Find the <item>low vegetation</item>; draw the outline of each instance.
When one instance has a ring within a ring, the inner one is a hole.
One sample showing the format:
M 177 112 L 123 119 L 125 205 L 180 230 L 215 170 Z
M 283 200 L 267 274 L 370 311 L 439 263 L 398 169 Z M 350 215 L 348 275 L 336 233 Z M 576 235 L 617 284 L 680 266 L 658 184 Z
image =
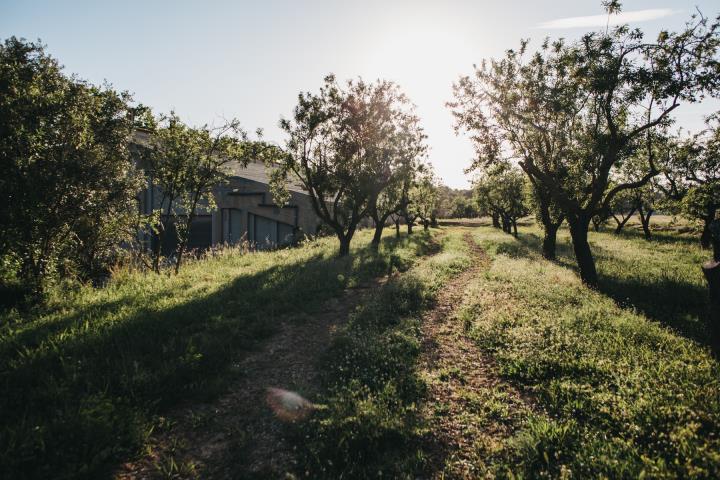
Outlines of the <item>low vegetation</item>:
M 704 303 L 701 274 L 697 265 L 703 254 L 684 239 L 669 237 L 656 241 L 651 252 L 641 239 L 593 233 L 590 239 L 598 255 L 598 272 L 607 292 L 599 292 L 583 287 L 573 266 L 566 264 L 571 254 L 566 231 L 559 240 L 560 262 L 554 263 L 541 259 L 537 229 L 522 229 L 519 240 L 484 227 L 475 234 L 476 241 L 492 255 L 490 270 L 468 287 L 467 299 L 459 318 L 479 345 L 493 356 L 499 375 L 525 392 L 531 407 L 513 418 L 513 434 L 496 440 L 500 451 L 478 451 L 478 462 L 487 473 L 503 476 L 579 478 L 675 478 L 679 477 L 716 478 L 720 475 L 720 398 L 718 394 L 719 365 L 702 345 L 685 337 L 703 338 L 700 318 Z
M 441 249 L 438 254 L 420 263 L 402 275 L 391 278 L 373 301 L 365 305 L 354 314 L 322 360 L 319 368 L 323 372 L 326 395 L 323 407 L 310 423 L 296 433 L 305 464 L 303 470 L 309 478 L 412 478 L 412 472 L 422 468 L 424 458 L 418 440 L 422 425 L 418 413 L 418 404 L 424 395 L 425 385 L 417 371 L 417 362 L 420 352 L 420 328 L 423 311 L 432 306 L 435 297 L 448 279 L 469 266 L 470 260 L 461 230 L 452 230 L 441 239 Z
M 223 250 L 202 260 L 191 262 L 178 276 L 117 271 L 109 285 L 102 289 L 68 285 L 50 292 L 48 305 L 28 314 L 5 310 L 0 318 L 0 376 L 4 393 L 0 401 L 3 414 L 0 429 L 0 475 L 4 478 L 97 478 L 114 461 L 133 457 L 159 420 L 158 414 L 181 403 L 210 399 L 223 390 L 239 371 L 232 366 L 239 357 L 275 332 L 280 317 L 291 313 L 296 322 L 313 313 L 324 301 L 339 294 L 343 289 L 395 270 L 409 268 L 414 258 L 427 252 L 432 237 L 425 235 L 385 239 L 378 253 L 368 248 L 370 232 L 362 231 L 349 257 L 337 259 L 331 238 L 309 242 L 296 249 L 246 254 L 236 249 Z

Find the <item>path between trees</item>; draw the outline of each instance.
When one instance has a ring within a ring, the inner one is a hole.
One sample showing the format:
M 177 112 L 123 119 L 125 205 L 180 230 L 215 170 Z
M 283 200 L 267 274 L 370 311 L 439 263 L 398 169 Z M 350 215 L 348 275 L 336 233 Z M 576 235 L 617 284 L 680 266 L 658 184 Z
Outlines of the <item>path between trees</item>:
M 319 314 L 301 322 L 283 321 L 277 333 L 260 349 L 244 358 L 235 367 L 246 374 L 228 393 L 211 403 L 188 406 L 168 415 L 166 428 L 151 437 L 147 455 L 139 461 L 124 464 L 115 476 L 122 480 L 164 477 L 229 479 L 234 478 L 285 478 L 286 473 L 296 470 L 292 444 L 285 437 L 285 425 L 272 415 L 265 401 L 267 387 L 278 387 L 294 391 L 313 399 L 319 392 L 316 364 L 319 357 L 331 343 L 334 334 L 355 308 L 387 281 L 386 276 L 359 287 L 347 289 L 341 297 L 328 300 Z M 418 366 L 429 386 L 421 411 L 428 428 L 423 447 L 426 452 L 432 478 L 472 478 L 477 444 L 487 441 L 503 427 L 499 423 L 490 428 L 476 417 L 474 402 L 480 400 L 498 384 L 492 361 L 482 353 L 469 337 L 457 315 L 469 282 L 489 266 L 490 259 L 474 242 L 470 233 L 466 232 L 464 238 L 473 257 L 472 266 L 448 282 L 441 290 L 433 308 L 424 314 L 422 352 Z
M 346 320 L 351 312 L 369 295 L 387 281 L 387 277 L 381 277 L 361 286 L 346 289 L 341 297 L 330 299 L 315 316 L 294 322 L 289 318 L 281 323 L 278 333 L 268 340 L 261 349 L 248 355 L 233 367 L 244 373 L 243 378 L 226 393 L 213 403 L 193 405 L 170 414 L 166 431 L 154 434 L 150 442 L 149 453 L 141 461 L 124 464 L 117 474 L 117 479 L 136 479 L 170 477 L 227 479 L 246 478 L 285 478 L 285 473 L 294 470 L 294 459 L 292 447 L 284 436 L 284 425 L 272 414 L 265 401 L 268 388 L 282 388 L 297 392 L 309 398 L 314 398 L 318 392 L 318 372 L 314 369 L 318 358 L 331 342 L 333 335 Z
M 470 232 L 466 232 L 464 238 L 472 255 L 473 262 L 471 267 L 448 282 L 439 294 L 434 308 L 426 313 L 423 323 L 423 335 L 422 352 L 419 368 L 428 385 L 428 391 L 421 410 L 427 431 L 424 444 L 429 476 L 433 478 L 477 478 L 480 473 L 477 468 L 483 463 L 482 456 L 491 454 L 498 449 L 498 441 L 509 436 L 509 425 L 493 419 L 493 409 L 513 408 L 524 403 L 521 394 L 499 380 L 494 363 L 490 357 L 483 353 L 469 336 L 466 325 L 458 316 L 470 282 L 490 267 L 491 259 L 474 241 Z

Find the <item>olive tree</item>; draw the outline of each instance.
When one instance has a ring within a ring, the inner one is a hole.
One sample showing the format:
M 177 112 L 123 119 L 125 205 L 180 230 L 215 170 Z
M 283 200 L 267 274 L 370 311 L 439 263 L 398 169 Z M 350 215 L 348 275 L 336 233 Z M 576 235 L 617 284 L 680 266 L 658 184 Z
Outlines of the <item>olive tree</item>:
M 372 181 L 374 185 L 369 201 L 368 216 L 374 221 L 375 229 L 371 244 L 372 249 L 378 249 L 384 228 L 387 221 L 391 216 L 402 211 L 410 200 L 408 195 L 404 195 L 404 186 L 406 182 L 411 180 L 421 167 L 421 160 L 426 155 L 427 149 L 425 142 L 426 136 L 419 124 L 419 120 L 411 109 L 407 110 L 401 108 L 407 101 L 403 95 L 396 95 L 394 108 L 396 108 L 395 116 L 387 125 L 387 133 L 385 153 L 378 158 L 376 168 L 377 173 Z
M 525 181 L 523 173 L 517 168 L 513 167 L 509 164 L 500 164 L 487 169 L 484 173 L 476 182 L 474 187 L 476 200 L 481 210 L 497 215 L 501 223 L 503 232 L 517 236 L 517 220 L 529 213 L 525 200 Z
M 423 225 L 424 230 L 428 230 L 434 217 L 438 202 L 438 181 L 430 165 L 426 165 L 420 172 L 418 178 L 409 193 L 410 207 L 421 221 Z
M 403 150 L 407 144 L 412 144 L 414 149 L 423 137 L 407 101 L 394 83 L 386 81 L 369 82 L 350 80 L 341 85 L 331 74 L 325 80 L 318 93 L 300 93 L 292 119 L 283 119 L 280 125 L 287 135 L 285 155 L 281 157 L 275 177 L 293 174 L 302 184 L 309 195 L 314 211 L 336 234 L 340 243 L 339 256 L 348 255 L 351 240 L 361 220 L 376 207 L 383 191 L 395 179 L 393 172 L 416 155 Z
M 680 33 L 661 32 L 655 40 L 647 42 L 641 30 L 622 26 L 604 31 L 588 33 L 575 43 L 545 42 L 537 54 L 525 59 L 527 43 L 523 43 L 519 51 L 509 51 L 504 58 L 483 63 L 476 71 L 473 78 L 465 77 L 455 87 L 455 100 L 451 105 L 458 119 L 458 128 L 469 131 L 478 151 L 477 167 L 504 160 L 503 153 L 509 149 L 527 175 L 548 191 L 565 216 L 569 226 L 575 255 L 583 282 L 595 288 L 598 282 L 594 259 L 588 241 L 588 228 L 593 217 L 607 211 L 614 197 L 622 191 L 643 186 L 659 173 L 652 155 L 647 155 L 644 174 L 636 181 L 608 187 L 619 164 L 640 148 L 652 131 L 670 123 L 672 113 L 680 104 L 699 101 L 705 93 L 716 91 L 720 80 L 716 55 L 719 41 L 717 21 L 711 23 L 703 16 L 695 16 Z M 620 8 L 617 2 L 610 2 L 609 7 L 613 12 Z
M 702 230 L 700 241 L 704 249 L 711 245 L 711 234 L 710 226 L 720 208 L 720 115 L 716 113 L 706 119 L 706 128 L 691 137 L 676 141 L 668 151 L 663 170 L 663 174 L 657 187 L 672 201 L 683 216 L 702 222 Z

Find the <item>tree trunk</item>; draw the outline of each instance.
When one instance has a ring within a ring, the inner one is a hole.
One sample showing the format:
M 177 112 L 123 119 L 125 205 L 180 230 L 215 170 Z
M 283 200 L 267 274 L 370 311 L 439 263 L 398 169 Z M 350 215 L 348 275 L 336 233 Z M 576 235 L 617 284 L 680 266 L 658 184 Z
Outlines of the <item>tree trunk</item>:
M 181 266 L 183 257 L 187 244 L 189 238 L 191 225 L 192 221 L 192 217 L 188 216 L 188 221 L 186 225 L 185 238 L 181 240 L 180 244 L 178 247 L 177 257 L 175 267 L 175 274 L 177 275 Z
M 715 209 L 711 208 L 712 209 L 708 209 L 707 215 L 703 218 L 704 222 L 703 229 L 700 240 L 702 248 L 706 249 L 710 247 L 712 242 L 712 236 L 710 226 L 715 217 Z
M 177 259 L 175 269 L 176 276 L 179 272 L 179 271 L 186 248 L 189 240 L 192 223 L 194 219 L 197 205 L 201 197 L 200 193 L 196 191 L 194 195 L 190 210 L 187 216 L 186 226 L 184 234 L 184 237 L 181 241 L 178 250 Z
M 347 235 L 337 234 L 340 242 L 339 253 L 339 257 L 344 257 L 349 255 L 350 250 L 350 246 L 351 236 Z
M 590 218 L 584 218 L 580 217 L 569 223 L 574 252 L 580 272 L 581 281 L 591 288 L 598 288 L 598 279 L 594 259 L 588 241 L 588 233 Z
M 162 241 L 164 237 L 164 226 L 161 219 L 159 228 L 155 238 L 155 244 L 153 250 L 153 271 L 159 274 L 159 265 L 161 253 L 161 247 Z
M 517 238 L 518 237 L 517 226 L 517 222 L 515 218 L 512 218 L 511 222 L 512 222 L 513 231 L 513 235 Z
M 555 260 L 556 256 L 556 237 L 558 229 L 564 220 L 564 216 L 561 216 L 559 221 L 553 223 L 550 207 L 551 202 L 546 195 L 542 194 L 543 190 L 539 190 L 538 194 L 540 214 L 540 218 L 544 231 L 544 235 L 542 247 L 542 256 L 549 260 Z
M 511 229 L 509 220 L 506 215 L 501 215 L 502 227 L 502 231 L 505 233 L 511 233 Z
M 396 221 L 395 222 L 396 238 L 399 238 L 400 236 L 400 219 L 398 218 L 394 220 Z
M 411 235 L 413 232 L 412 228 L 413 226 L 413 221 L 410 221 L 406 220 L 407 224 L 407 231 L 408 235 Z
M 160 267 L 159 265 L 163 240 L 164 238 L 166 225 L 163 221 L 162 210 L 161 210 L 160 221 L 158 232 L 156 238 L 156 244 L 154 249 L 153 268 L 156 273 L 160 274 Z M 172 211 L 173 200 L 169 198 L 167 209 L 166 220 L 171 219 L 170 215 Z M 162 204 L 165 200 L 165 196 L 161 200 L 161 209 L 162 209 Z
M 375 229 L 373 237 L 371 243 L 371 248 L 376 251 L 378 250 L 380 243 L 385 223 L 383 220 L 383 222 L 375 221 Z
M 544 225 L 544 235 L 542 247 L 542 255 L 545 259 L 552 260 L 556 260 L 556 239 L 557 231 L 560 225 L 550 222 L 548 225 Z
M 716 356 L 720 356 L 720 241 L 711 237 L 711 241 L 713 248 L 713 260 L 707 262 L 702 265 L 703 272 L 708 283 L 710 304 L 710 313 L 707 325 L 710 336 L 710 344 L 713 351 Z
M 645 215 L 641 206 L 638 210 L 645 239 L 650 241 L 651 237 L 651 232 L 649 227 L 650 223 L 650 218 L 653 213 L 653 209 L 649 209 Z
M 492 213 L 491 218 L 492 216 L 492 226 L 496 228 L 501 228 L 500 222 L 499 219 L 499 215 L 496 213 Z
M 634 207 L 628 214 L 628 215 L 623 217 L 621 213 L 621 217 L 622 219 L 620 222 L 614 214 L 613 217 L 618 224 L 614 232 L 615 234 L 619 234 L 622 230 L 627 222 L 631 217 L 634 213 L 636 209 Z
M 423 220 L 423 227 L 424 231 L 428 231 L 429 230 L 430 222 L 429 220 Z

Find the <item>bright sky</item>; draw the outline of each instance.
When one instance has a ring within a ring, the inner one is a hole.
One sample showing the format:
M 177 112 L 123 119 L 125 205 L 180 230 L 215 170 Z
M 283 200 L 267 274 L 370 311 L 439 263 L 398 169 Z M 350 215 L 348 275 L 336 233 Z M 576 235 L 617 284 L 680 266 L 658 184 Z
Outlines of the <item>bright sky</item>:
M 93 82 L 110 81 L 116 88 L 133 92 L 136 101 L 149 105 L 158 113 L 173 109 L 191 124 L 211 123 L 221 117 L 238 117 L 249 132 L 262 127 L 268 140 L 283 141 L 277 120 L 291 114 L 300 90 L 317 90 L 326 74 L 335 73 L 339 79 L 361 76 L 367 80 L 382 78 L 397 81 L 417 106 L 431 145 L 430 159 L 443 182 L 453 187 L 467 187 L 469 179 L 462 173 L 473 157 L 468 139 L 454 135 L 451 116 L 444 104 L 451 99 L 451 85 L 460 75 L 471 73 L 473 64 L 517 46 L 521 38 L 531 38 L 536 44 L 546 36 L 573 38 L 608 21 L 598 0 L 506 1 L 457 0 L 365 1 L 194 1 L 17 1 L 0 0 L 0 38 L 16 36 L 34 40 L 40 38 L 68 71 Z M 697 5 L 706 16 L 717 17 L 720 7 L 711 0 L 626 0 L 622 19 L 651 33 L 681 27 Z M 702 127 L 702 117 L 720 106 L 716 100 L 679 108 L 678 121 L 690 130 Z

